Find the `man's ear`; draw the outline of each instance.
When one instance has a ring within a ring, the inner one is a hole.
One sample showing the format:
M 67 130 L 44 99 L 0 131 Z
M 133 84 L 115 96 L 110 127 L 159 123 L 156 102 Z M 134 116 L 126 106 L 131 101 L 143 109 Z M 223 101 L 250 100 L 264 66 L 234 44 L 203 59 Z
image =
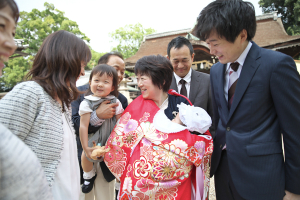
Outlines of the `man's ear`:
M 242 43 L 247 40 L 247 35 L 248 37 L 247 30 L 243 29 L 240 33 L 241 41 Z
M 192 63 L 194 60 L 194 54 L 195 56 L 194 52 L 191 57 Z
M 170 60 L 169 56 L 168 55 L 166 56 L 168 60 Z

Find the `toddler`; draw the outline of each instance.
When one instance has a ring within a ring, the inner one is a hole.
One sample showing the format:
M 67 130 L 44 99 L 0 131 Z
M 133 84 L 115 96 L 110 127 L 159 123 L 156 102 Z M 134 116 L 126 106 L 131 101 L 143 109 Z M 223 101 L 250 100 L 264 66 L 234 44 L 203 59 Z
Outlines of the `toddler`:
M 96 173 L 96 169 L 93 164 L 93 162 L 98 162 L 102 159 L 96 160 L 91 159 L 92 151 L 96 148 L 93 148 L 93 143 L 105 146 L 105 144 L 118 119 L 119 119 L 123 111 L 124 111 L 120 102 L 116 97 L 118 94 L 118 78 L 117 71 L 112 67 L 105 64 L 101 64 L 94 67 L 90 75 L 89 84 L 90 85 L 89 90 L 85 98 L 81 103 L 79 109 L 79 115 L 81 116 L 80 123 L 79 133 L 82 146 L 84 150 L 81 157 L 81 162 L 84 173 L 83 174 L 84 182 L 82 186 L 82 193 L 88 193 L 92 190 L 95 179 L 97 175 Z M 114 117 L 110 119 L 106 119 L 95 134 L 88 134 L 88 130 L 90 119 L 91 113 L 98 108 L 101 103 L 107 100 L 111 100 L 112 103 L 118 102 L 119 104 L 116 108 L 116 112 Z

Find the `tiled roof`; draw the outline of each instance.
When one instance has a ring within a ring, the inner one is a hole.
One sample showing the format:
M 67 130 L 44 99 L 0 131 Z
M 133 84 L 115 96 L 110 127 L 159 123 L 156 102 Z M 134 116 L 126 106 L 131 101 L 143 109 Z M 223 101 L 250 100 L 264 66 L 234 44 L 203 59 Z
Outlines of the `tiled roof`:
M 134 65 L 138 59 L 144 56 L 151 55 L 155 55 L 159 54 L 165 56 L 167 55 L 167 47 L 169 42 L 174 38 L 178 36 L 185 36 L 190 30 L 191 29 L 186 29 L 186 31 L 176 32 L 172 34 L 164 34 L 166 33 L 160 34 L 152 34 L 145 37 L 145 41 L 143 42 L 142 43 L 139 49 L 135 55 L 125 60 L 126 65 Z M 157 35 L 154 38 L 153 35 Z
M 300 39 L 300 35 L 295 36 L 291 36 L 287 34 L 284 28 L 282 23 L 281 18 L 277 18 L 277 13 L 275 12 L 273 13 L 260 16 L 257 17 L 257 29 L 254 39 L 253 37 L 253 41 L 257 43 L 260 47 L 268 48 L 270 47 L 271 48 L 281 44 L 284 43 Z M 296 42 L 299 43 L 300 41 Z
M 253 41 L 257 43 L 261 47 L 268 48 L 276 50 L 293 46 L 298 45 L 300 46 L 300 35 L 296 36 L 289 36 L 285 31 L 281 19 L 277 17 L 277 11 L 272 13 L 265 14 L 256 17 L 257 23 L 257 30 Z M 153 34 L 145 36 L 145 41 L 141 45 L 137 53 L 133 56 L 125 60 L 126 66 L 131 66 L 133 67 L 138 59 L 144 56 L 151 55 L 155 55 L 159 54 L 165 56 L 167 55 L 167 47 L 169 42 L 174 38 L 178 36 L 185 36 L 193 30 L 191 29 L 182 29 L 184 30 L 179 30 Z M 193 45 L 201 45 L 208 48 L 207 44 L 203 41 L 195 40 L 190 40 Z

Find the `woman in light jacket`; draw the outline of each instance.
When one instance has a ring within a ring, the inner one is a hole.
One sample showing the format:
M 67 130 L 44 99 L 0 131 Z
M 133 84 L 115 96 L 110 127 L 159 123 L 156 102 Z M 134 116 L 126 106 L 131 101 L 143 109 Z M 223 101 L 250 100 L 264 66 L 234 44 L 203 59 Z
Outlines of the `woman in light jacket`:
M 0 102 L 0 122 L 27 144 L 38 157 L 45 172 L 46 178 L 51 188 L 54 199 L 79 199 L 80 189 L 80 182 L 75 136 L 70 115 L 70 103 L 79 96 L 79 92 L 76 87 L 76 81 L 80 75 L 84 75 L 84 68 L 91 58 L 91 53 L 88 47 L 83 40 L 71 33 L 66 31 L 60 30 L 49 35 L 44 41 L 35 57 L 32 68 L 26 76 L 27 81 L 21 83 L 15 86 Z

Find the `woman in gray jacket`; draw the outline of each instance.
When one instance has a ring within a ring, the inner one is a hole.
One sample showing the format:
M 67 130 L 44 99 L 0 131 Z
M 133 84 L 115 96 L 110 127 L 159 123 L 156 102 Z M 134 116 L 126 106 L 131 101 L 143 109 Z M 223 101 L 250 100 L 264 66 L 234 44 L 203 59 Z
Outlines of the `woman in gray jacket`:
M 17 200 L 21 199 L 28 200 L 39 200 L 41 199 L 48 200 L 52 199 L 50 188 L 46 180 L 44 171 L 35 153 L 16 136 L 4 126 L 0 122 L 0 196 L 0 200 Z M 14 36 L 16 24 L 18 20 L 19 14 L 18 8 L 14 0 L 0 0 L 0 23 L 1 27 L 0 36 L 0 77 L 2 74 L 2 69 L 5 65 L 4 62 L 13 54 L 17 47 L 15 44 L 13 34 Z
M 0 122 L 13 132 L 17 136 L 27 144 L 37 156 L 44 170 L 48 182 L 51 188 L 54 199 L 79 199 L 80 189 L 80 183 L 75 136 L 70 114 L 70 103 L 79 96 L 79 92 L 76 87 L 76 81 L 80 75 L 84 75 L 84 68 L 91 58 L 91 52 L 85 42 L 72 33 L 61 30 L 51 34 L 45 39 L 34 60 L 32 68 L 26 76 L 27 81 L 20 83 L 0 101 Z

